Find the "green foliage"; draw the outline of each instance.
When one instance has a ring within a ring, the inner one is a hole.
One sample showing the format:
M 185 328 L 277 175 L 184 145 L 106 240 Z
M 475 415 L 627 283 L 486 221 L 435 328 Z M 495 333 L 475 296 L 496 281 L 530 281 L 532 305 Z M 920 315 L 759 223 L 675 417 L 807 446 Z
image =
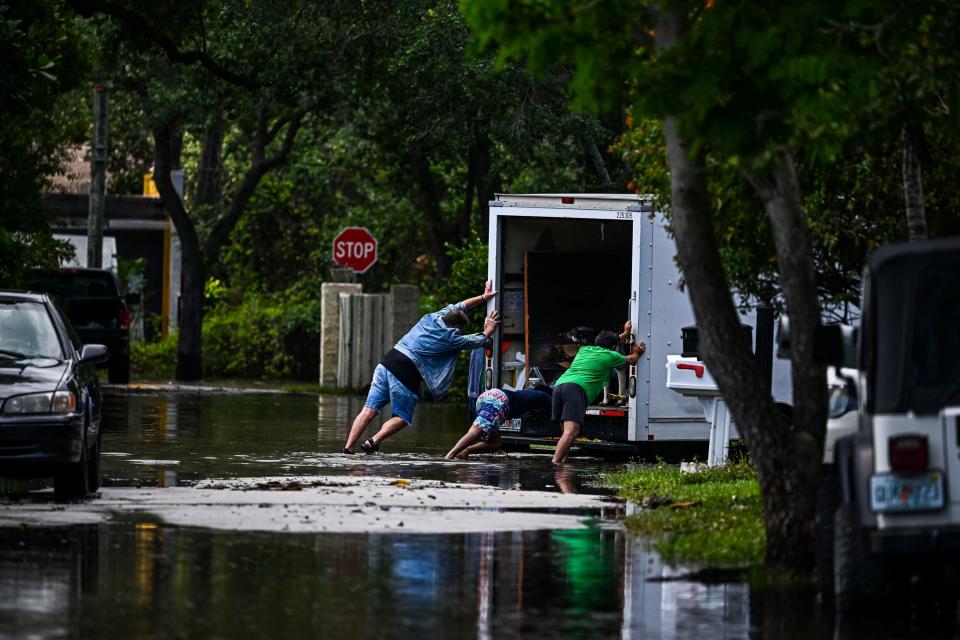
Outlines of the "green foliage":
M 759 565 L 763 562 L 765 542 L 762 501 L 756 474 L 748 462 L 742 460 L 719 467 L 705 469 L 697 473 L 682 473 L 677 466 L 662 463 L 632 467 L 607 477 L 608 481 L 620 488 L 620 494 L 632 501 L 646 507 L 626 520 L 627 527 L 632 531 L 651 538 L 654 547 L 669 563 L 717 567 Z
M 834 2 L 772 3 L 761 0 L 731 3 L 673 2 L 668 8 L 647 0 L 586 4 L 573 0 L 543 2 L 461 3 L 480 44 L 497 47 L 500 61 L 523 60 L 540 74 L 559 61 L 573 63 L 572 80 L 580 104 L 599 107 L 613 100 L 632 105 L 627 128 L 615 148 L 632 168 L 634 190 L 670 194 L 658 123 L 666 114 L 675 114 L 684 137 L 707 155 L 717 234 L 729 281 L 744 296 L 779 304 L 779 269 L 765 216 L 743 174 L 765 168 L 773 150 L 785 145 L 794 150 L 812 236 L 822 304 L 840 316 L 858 299 L 859 275 L 866 252 L 881 243 L 906 238 L 899 161 L 901 132 L 908 129 L 927 142 L 924 179 L 938 188 L 925 189 L 932 235 L 956 234 L 960 221 L 951 175 L 960 115 L 959 9 L 945 0 L 907 5 L 897 2 Z M 668 51 L 656 51 L 652 38 L 656 11 L 678 11 L 689 29 Z
M 53 267 L 63 258 L 72 255 L 72 248 L 51 238 L 47 216 L 42 207 L 41 196 L 50 177 L 59 170 L 67 146 L 81 138 L 84 126 L 76 120 L 76 113 L 63 107 L 62 98 L 75 88 L 87 73 L 86 60 L 77 26 L 60 2 L 34 0 L 0 1 L 0 117 L 4 123 L 0 127 L 0 274 L 0 287 L 22 287 L 25 274 L 34 267 Z
M 173 378 L 175 365 L 178 336 L 176 332 L 172 332 L 168 336 L 153 342 L 131 342 L 130 347 L 131 371 L 133 379 L 160 380 L 168 380 Z
M 246 293 L 238 304 L 220 302 L 206 313 L 203 325 L 204 348 L 203 353 L 204 374 L 208 377 L 273 378 L 314 378 L 319 368 L 319 340 L 320 312 L 319 299 L 310 297 Z
M 434 293 L 427 293 L 421 297 L 421 308 L 424 313 L 436 310 L 447 304 L 464 300 L 478 295 L 483 292 L 484 285 L 487 279 L 488 267 L 488 251 L 486 242 L 482 240 L 478 234 L 473 233 L 459 244 L 448 243 L 447 249 L 453 261 L 450 276 L 444 280 Z M 472 318 L 478 324 L 481 317 Z

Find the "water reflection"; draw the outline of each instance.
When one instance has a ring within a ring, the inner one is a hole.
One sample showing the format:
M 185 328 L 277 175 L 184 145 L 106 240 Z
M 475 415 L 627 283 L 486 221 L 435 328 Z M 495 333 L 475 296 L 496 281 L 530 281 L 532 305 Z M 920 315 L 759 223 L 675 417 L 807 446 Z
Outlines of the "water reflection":
M 0 529 L 0 635 L 37 636 L 64 635 L 130 637 L 371 637 L 621 637 L 626 638 L 747 637 L 749 594 L 743 585 L 700 586 L 684 581 L 650 581 L 663 575 L 658 561 L 620 531 L 599 530 L 453 535 L 354 535 L 236 534 L 173 528 L 149 521 L 36 531 Z

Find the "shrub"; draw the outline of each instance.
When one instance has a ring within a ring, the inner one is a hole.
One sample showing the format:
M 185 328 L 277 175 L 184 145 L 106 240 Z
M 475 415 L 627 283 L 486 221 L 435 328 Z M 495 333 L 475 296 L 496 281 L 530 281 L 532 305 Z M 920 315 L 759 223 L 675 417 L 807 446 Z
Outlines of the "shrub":
M 319 297 L 254 294 L 247 294 L 238 304 L 220 303 L 207 312 L 203 325 L 203 365 L 205 375 L 214 377 L 277 378 L 296 378 L 307 379 L 315 376 L 319 367 L 319 338 L 320 306 Z
M 131 371 L 135 377 L 150 379 L 169 379 L 174 377 L 178 334 L 172 331 L 168 336 L 157 341 L 151 342 L 131 342 L 130 347 Z

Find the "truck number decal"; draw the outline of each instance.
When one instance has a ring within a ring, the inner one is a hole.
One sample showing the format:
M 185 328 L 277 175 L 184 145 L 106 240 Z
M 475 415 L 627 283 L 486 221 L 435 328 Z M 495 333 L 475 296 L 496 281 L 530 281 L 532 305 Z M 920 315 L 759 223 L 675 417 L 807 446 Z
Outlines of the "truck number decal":
M 616 215 L 616 219 L 633 219 L 633 213 L 631 212 L 617 212 Z

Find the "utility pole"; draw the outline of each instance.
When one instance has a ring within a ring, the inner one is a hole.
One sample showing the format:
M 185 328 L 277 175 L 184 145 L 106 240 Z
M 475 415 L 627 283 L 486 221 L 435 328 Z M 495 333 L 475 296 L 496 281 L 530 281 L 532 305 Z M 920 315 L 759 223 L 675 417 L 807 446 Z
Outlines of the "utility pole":
M 89 196 L 89 210 L 87 228 L 87 266 L 93 268 L 102 268 L 103 264 L 102 248 L 103 242 L 106 188 L 107 130 L 107 87 L 103 82 L 97 82 L 94 86 L 93 113 L 93 141 L 91 155 L 91 178 Z

